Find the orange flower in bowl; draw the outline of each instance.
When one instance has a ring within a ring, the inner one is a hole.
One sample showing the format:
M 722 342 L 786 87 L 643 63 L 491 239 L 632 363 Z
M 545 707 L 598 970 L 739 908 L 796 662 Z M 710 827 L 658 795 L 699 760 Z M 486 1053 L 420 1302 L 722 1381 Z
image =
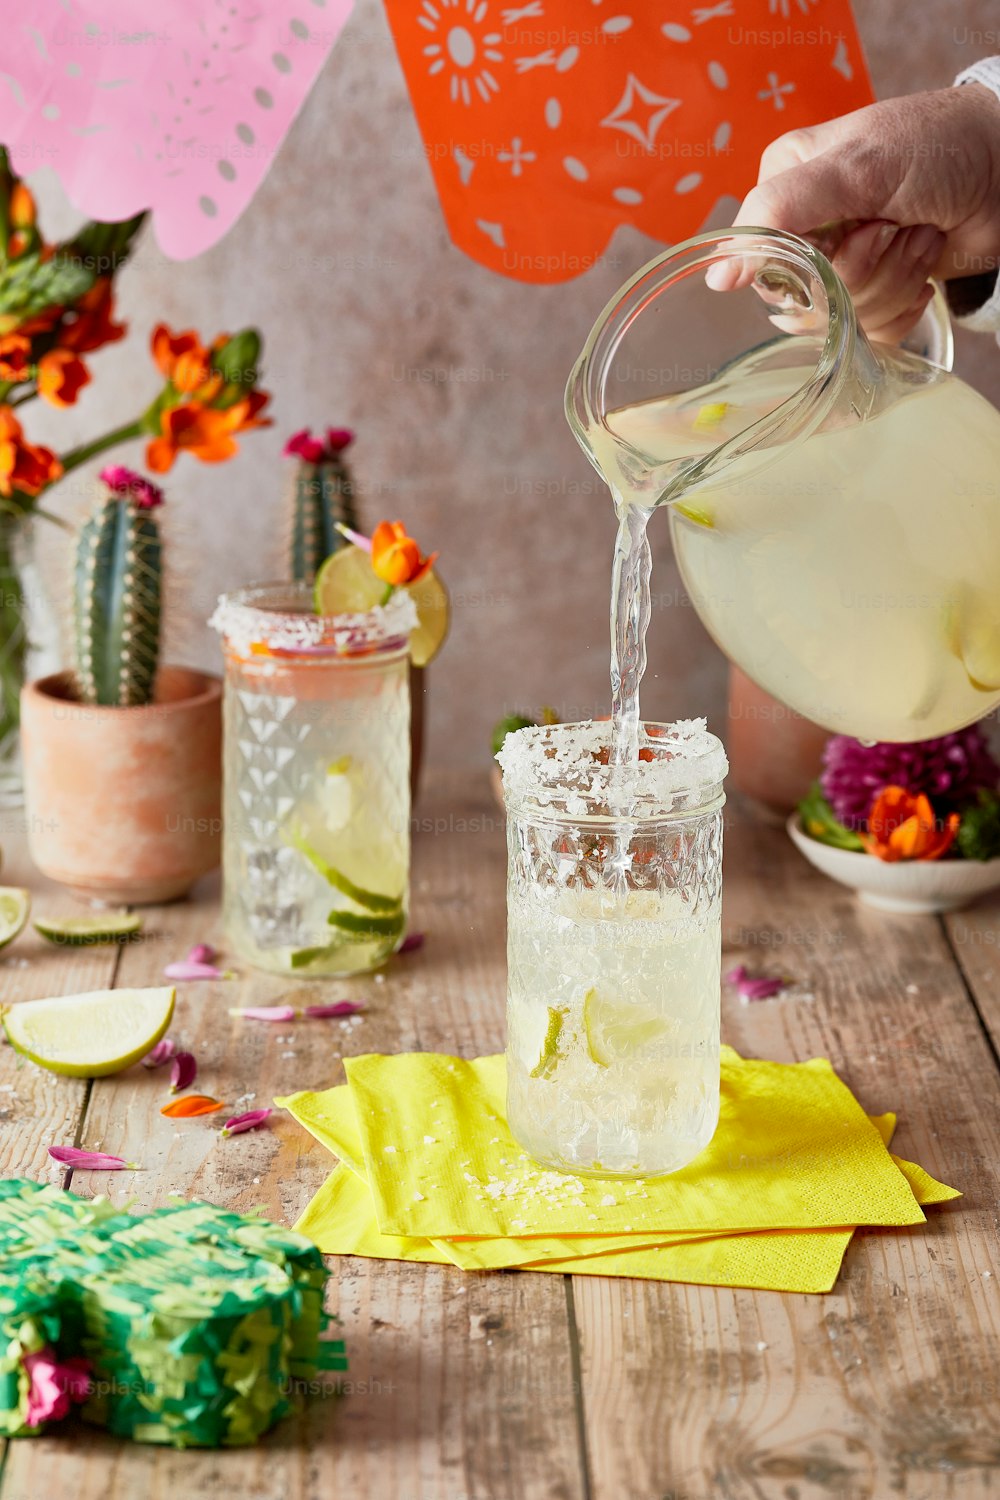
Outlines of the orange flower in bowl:
M 876 798 L 868 818 L 868 832 L 861 837 L 867 851 L 887 863 L 908 860 L 934 860 L 946 853 L 954 841 L 960 821 L 959 813 L 952 813 L 942 822 L 936 818 L 930 801 L 925 794 L 914 795 L 901 786 L 890 786 L 883 789 Z
M 403 523 L 383 521 L 376 527 L 371 539 L 371 561 L 374 572 L 382 581 L 393 587 L 415 584 L 425 577 L 430 570 L 438 554 L 424 556 L 415 540 L 407 534 Z

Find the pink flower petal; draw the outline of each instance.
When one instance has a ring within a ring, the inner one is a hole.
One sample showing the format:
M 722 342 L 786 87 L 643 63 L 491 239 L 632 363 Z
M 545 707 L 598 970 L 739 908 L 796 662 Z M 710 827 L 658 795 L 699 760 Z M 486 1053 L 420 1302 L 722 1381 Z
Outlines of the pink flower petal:
M 187 960 L 169 963 L 163 971 L 166 978 L 177 981 L 211 980 L 224 979 L 231 977 L 227 971 L 222 971 L 212 964 Z
M 201 943 L 193 946 L 187 955 L 188 963 L 205 964 L 214 964 L 217 954 L 216 950 L 210 943 Z
M 188 1088 L 193 1082 L 197 1074 L 197 1063 L 194 1055 L 189 1052 L 183 1051 L 176 1054 L 173 1060 L 171 1070 L 171 1092 L 175 1093 Z
M 220 1133 L 225 1137 L 241 1133 L 258 1128 L 267 1122 L 272 1112 L 271 1108 L 259 1108 L 231 1118 L 225 1122 Z
M 321 1019 L 350 1016 L 363 1011 L 365 1007 L 365 1002 L 342 1001 L 329 1004 L 310 1005 L 305 1007 L 303 1013 L 305 1017 Z
M 731 984 L 738 985 L 747 977 L 747 971 L 744 965 L 740 965 L 727 972 L 724 977 L 726 982 Z
M 761 1000 L 769 998 L 778 993 L 785 987 L 787 981 L 776 977 L 771 978 L 761 977 L 759 978 L 748 978 L 738 985 L 738 992 L 743 999 L 750 1000 Z
M 424 945 L 426 935 L 422 932 L 414 932 L 408 934 L 397 951 L 400 956 L 420 949 Z
M 76 1356 L 59 1363 L 51 1349 L 46 1348 L 24 1356 L 22 1363 L 29 1377 L 28 1401 L 25 1417 L 25 1426 L 34 1427 L 43 1422 L 62 1418 L 69 1413 L 71 1402 L 83 1402 L 88 1396 L 91 1382 L 89 1361 Z
M 291 1006 L 287 1005 L 279 1006 L 261 1007 L 235 1008 L 229 1010 L 229 1015 L 246 1019 L 274 1022 L 281 1022 L 294 1021 L 297 1017 L 297 1011 Z
M 126 1161 L 119 1157 L 72 1147 L 58 1146 L 51 1146 L 46 1149 L 50 1157 L 59 1163 L 83 1170 L 138 1170 L 137 1164 Z
M 172 1059 L 177 1051 L 176 1045 L 170 1038 L 162 1038 L 141 1061 L 143 1066 L 150 1069 L 160 1068 Z

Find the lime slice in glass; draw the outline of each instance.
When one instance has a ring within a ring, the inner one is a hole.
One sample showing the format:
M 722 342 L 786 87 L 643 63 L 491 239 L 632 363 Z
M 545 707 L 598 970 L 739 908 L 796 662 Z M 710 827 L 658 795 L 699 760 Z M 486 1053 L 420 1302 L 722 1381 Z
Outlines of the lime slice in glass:
M 401 909 L 392 914 L 361 913 L 337 910 L 330 913 L 328 919 L 329 924 L 351 941 L 382 941 L 402 936 L 405 924 L 405 917 Z
M 549 1007 L 547 1027 L 539 1060 L 530 1073 L 530 1078 L 548 1078 L 552 1076 L 561 1058 L 560 1042 L 566 1013 L 566 1007 Z
M 109 1075 L 129 1067 L 150 1051 L 166 1032 L 173 1013 L 175 992 L 171 986 L 158 988 L 107 990 L 20 1003 L 4 1009 L 1 1017 L 9 1041 L 15 1050 L 51 1072 L 69 1076 L 94 1077 Z
M 31 897 L 27 889 L 12 887 L 0 887 L 0 948 L 4 947 L 15 939 L 25 927 L 30 911 Z
M 639 1054 L 649 1044 L 661 1038 L 667 1029 L 666 1020 L 630 1003 L 617 1001 L 601 996 L 596 988 L 591 988 L 584 997 L 583 1016 L 588 1055 L 596 1065 L 609 1068 L 615 1061 L 626 1060 Z
M 312 847 L 299 830 L 291 829 L 286 836 L 288 841 L 308 860 L 330 885 L 367 912 L 397 914 L 401 909 L 401 897 L 391 897 L 362 887 L 353 882 Z
M 143 926 L 143 918 L 138 914 L 121 911 L 109 911 L 64 918 L 35 919 L 34 927 L 47 940 L 60 945 L 77 946 L 96 944 L 106 944 L 123 941 L 140 933 Z
M 385 601 L 386 585 L 373 571 L 369 554 L 362 548 L 348 546 L 331 555 L 320 567 L 314 586 L 314 608 L 319 615 L 366 612 Z M 411 659 L 417 667 L 425 666 L 439 651 L 448 632 L 450 613 L 447 591 L 432 569 L 422 580 L 406 588 L 416 608 L 418 623 L 409 640 Z

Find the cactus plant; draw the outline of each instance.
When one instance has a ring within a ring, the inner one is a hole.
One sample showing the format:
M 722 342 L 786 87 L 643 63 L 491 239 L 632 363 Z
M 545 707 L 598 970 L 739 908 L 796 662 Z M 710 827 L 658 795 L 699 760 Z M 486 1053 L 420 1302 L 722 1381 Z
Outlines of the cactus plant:
M 347 543 L 338 525 L 357 531 L 359 526 L 351 476 L 342 455 L 354 437 L 350 430 L 329 428 L 324 439 L 312 437 L 308 430 L 297 433 L 287 443 L 285 453 L 298 459 L 290 484 L 290 517 L 289 570 L 293 579 L 311 584 L 324 560 Z
M 145 704 L 152 700 L 159 652 L 162 581 L 162 544 L 154 510 L 163 501 L 160 489 L 128 470 L 116 465 L 101 474 L 107 491 L 79 531 L 74 568 L 73 610 L 77 692 L 82 702 L 95 705 L 132 706 Z

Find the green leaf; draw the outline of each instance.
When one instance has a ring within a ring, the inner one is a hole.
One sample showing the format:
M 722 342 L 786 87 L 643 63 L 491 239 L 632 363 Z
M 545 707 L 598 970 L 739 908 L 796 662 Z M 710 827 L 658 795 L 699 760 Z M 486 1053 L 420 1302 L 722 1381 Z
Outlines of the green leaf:
M 864 852 L 864 843 L 858 834 L 849 829 L 836 818 L 817 781 L 799 804 L 798 810 L 804 833 L 820 842 L 842 849 Z
M 521 714 L 515 713 L 506 716 L 497 723 L 492 732 L 491 743 L 492 752 L 495 757 L 502 747 L 507 735 L 525 727 L 535 727 L 536 721 Z
M 92 286 L 95 276 L 82 263 L 70 260 L 59 254 L 43 262 L 38 251 L 32 251 L 7 264 L 0 274 L 0 314 L 14 314 L 20 320 L 34 315 L 51 306 L 63 306 L 75 301 Z
M 985 861 L 1000 857 L 1000 796 L 990 791 L 980 791 L 977 802 L 963 811 L 956 837 L 957 850 L 962 857 L 970 860 Z

